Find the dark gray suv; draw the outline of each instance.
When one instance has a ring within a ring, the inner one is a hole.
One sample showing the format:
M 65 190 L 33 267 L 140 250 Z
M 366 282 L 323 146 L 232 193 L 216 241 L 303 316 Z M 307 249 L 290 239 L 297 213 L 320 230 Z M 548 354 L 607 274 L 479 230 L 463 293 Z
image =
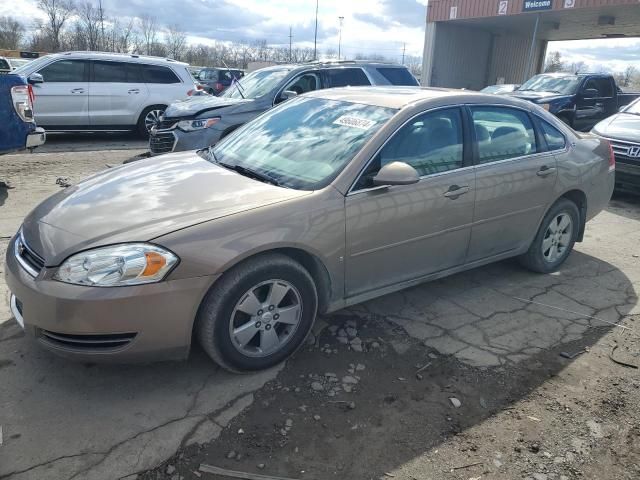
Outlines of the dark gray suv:
M 272 107 L 294 96 L 316 90 L 335 87 L 381 85 L 418 86 L 419 84 L 407 68 L 401 65 L 375 62 L 312 62 L 304 64 L 291 64 L 269 67 L 252 72 L 226 90 L 218 97 L 200 96 L 173 103 L 166 110 L 160 122 L 151 130 L 150 141 L 150 152 L 155 155 L 175 151 L 183 151 L 204 148 L 212 145 L 237 128 Z

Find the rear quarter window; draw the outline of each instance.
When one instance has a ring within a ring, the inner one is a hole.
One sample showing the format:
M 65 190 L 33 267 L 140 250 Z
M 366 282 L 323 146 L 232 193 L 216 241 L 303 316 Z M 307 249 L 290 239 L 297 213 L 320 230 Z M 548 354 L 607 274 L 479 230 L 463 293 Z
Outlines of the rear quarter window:
M 541 130 L 549 151 L 553 151 L 560 150 L 564 149 L 566 145 L 566 140 L 563 134 L 556 128 L 550 124 L 543 120 L 539 120 Z
M 418 86 L 418 82 L 408 70 L 404 68 L 384 67 L 378 67 L 377 70 L 389 83 L 393 85 L 404 86 Z
M 176 75 L 170 68 L 162 66 L 154 65 L 142 65 L 145 83 L 158 84 L 171 84 L 180 83 L 180 79 Z

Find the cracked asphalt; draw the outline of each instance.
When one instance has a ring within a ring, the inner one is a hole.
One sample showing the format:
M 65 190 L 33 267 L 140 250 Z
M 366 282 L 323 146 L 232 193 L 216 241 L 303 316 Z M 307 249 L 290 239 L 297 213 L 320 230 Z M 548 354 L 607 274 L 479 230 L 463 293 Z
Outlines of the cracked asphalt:
M 0 480 L 47 479 L 105 479 L 124 478 L 154 468 L 185 448 L 213 443 L 241 413 L 255 408 L 254 397 L 279 378 L 280 368 L 254 375 L 236 376 L 221 371 L 197 348 L 187 362 L 132 366 L 108 366 L 71 363 L 45 352 L 23 334 L 9 313 L 6 287 L 0 279 L 0 439 Z M 563 346 L 589 342 L 594 348 L 601 338 L 620 329 L 606 322 L 623 323 L 635 336 L 640 313 L 638 294 L 640 287 L 640 199 L 622 196 L 588 225 L 586 237 L 559 272 L 551 275 L 535 275 L 508 261 L 477 269 L 354 306 L 324 319 L 329 324 L 345 316 L 376 325 L 390 324 L 405 332 L 402 336 L 385 329 L 385 340 L 400 354 L 419 345 L 480 372 L 522 367 Z M 57 191 L 56 178 L 67 177 L 71 182 L 143 152 L 142 150 L 5 155 L 0 161 L 0 180 L 9 181 L 13 189 L 0 191 L 0 252 L 4 257 L 8 237 L 14 234 L 25 214 L 41 199 Z M 290 363 L 294 369 L 302 358 L 297 355 Z

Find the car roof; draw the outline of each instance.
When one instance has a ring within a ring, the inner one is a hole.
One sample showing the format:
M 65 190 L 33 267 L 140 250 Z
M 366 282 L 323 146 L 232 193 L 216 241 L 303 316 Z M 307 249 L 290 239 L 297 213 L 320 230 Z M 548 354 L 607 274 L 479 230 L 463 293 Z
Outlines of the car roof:
M 514 106 L 531 110 L 531 103 L 514 97 L 506 96 L 499 96 L 467 90 L 423 87 L 383 86 L 375 86 L 373 87 L 348 87 L 319 90 L 307 93 L 303 96 L 310 97 L 364 104 L 388 108 L 399 109 L 412 104 L 423 103 L 442 103 L 443 100 L 450 99 L 456 104 L 470 103 Z
M 122 54 L 110 52 L 78 51 L 70 51 L 68 52 L 62 52 L 48 55 L 48 56 L 60 58 L 68 57 L 84 59 L 92 59 L 111 60 L 135 62 L 140 61 L 147 63 L 160 65 L 169 63 L 175 65 L 190 66 L 186 63 L 177 61 L 169 58 L 134 54 Z

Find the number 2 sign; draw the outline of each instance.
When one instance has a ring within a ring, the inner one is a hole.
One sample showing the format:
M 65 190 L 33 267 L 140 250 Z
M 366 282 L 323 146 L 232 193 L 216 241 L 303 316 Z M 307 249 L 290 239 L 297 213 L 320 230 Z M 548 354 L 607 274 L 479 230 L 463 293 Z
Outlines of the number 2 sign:
M 499 2 L 498 9 L 498 15 L 507 15 L 508 5 L 508 0 L 502 0 Z
M 576 3 L 575 0 L 564 0 L 564 8 L 574 8 Z

